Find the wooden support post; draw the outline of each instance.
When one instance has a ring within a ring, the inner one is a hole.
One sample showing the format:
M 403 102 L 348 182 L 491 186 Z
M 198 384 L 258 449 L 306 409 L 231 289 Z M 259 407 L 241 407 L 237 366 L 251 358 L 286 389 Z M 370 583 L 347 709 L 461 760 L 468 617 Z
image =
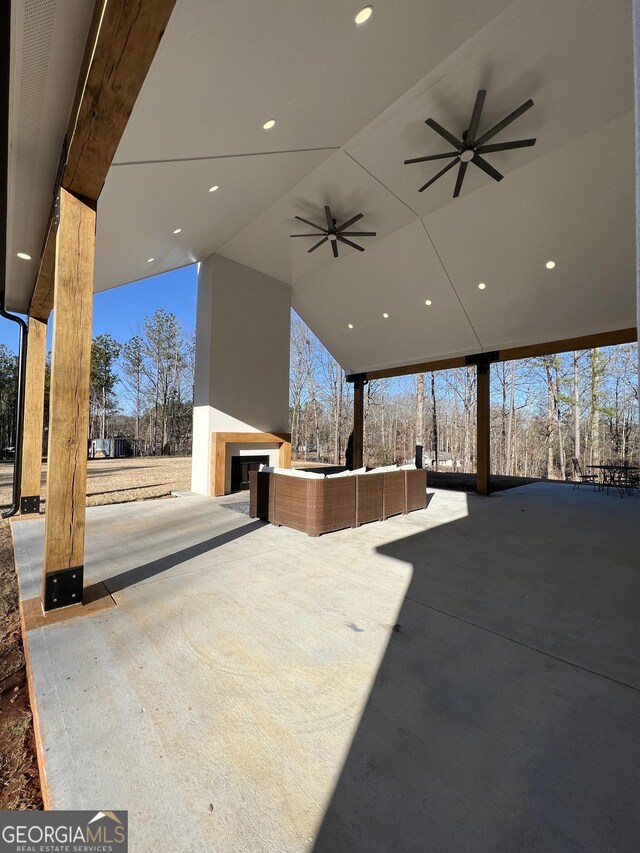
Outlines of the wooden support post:
M 44 407 L 45 366 L 47 323 L 31 317 L 28 322 L 27 352 L 25 371 L 25 393 L 21 475 L 21 493 L 20 514 L 38 513 L 40 509 L 41 477 Z
M 91 343 L 91 325 L 95 231 L 95 209 L 62 188 L 59 197 L 59 221 L 56 239 L 54 289 L 54 315 L 49 424 L 45 535 L 43 570 L 43 606 L 45 611 L 82 602 L 84 550 Z
M 487 360 L 482 360 L 477 363 L 477 447 L 476 451 L 477 467 L 477 493 L 483 495 L 489 495 L 490 489 L 490 364 Z
M 365 381 L 363 377 L 358 377 L 354 379 L 354 392 L 353 403 L 354 407 L 353 418 L 353 461 L 352 466 L 354 470 L 363 467 L 364 453 L 364 391 Z

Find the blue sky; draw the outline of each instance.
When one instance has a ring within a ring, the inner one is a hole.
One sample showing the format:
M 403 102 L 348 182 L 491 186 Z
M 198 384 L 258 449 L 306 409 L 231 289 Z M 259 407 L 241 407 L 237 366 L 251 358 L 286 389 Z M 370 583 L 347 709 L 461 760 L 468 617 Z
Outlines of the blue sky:
M 121 343 L 127 340 L 142 326 L 144 319 L 160 307 L 176 315 L 188 336 L 192 331 L 195 321 L 197 286 L 197 265 L 187 267 L 96 294 L 93 305 L 93 337 L 102 334 L 110 334 Z M 0 342 L 13 352 L 17 351 L 17 327 L 12 322 L 0 319 Z M 51 349 L 51 324 L 49 322 L 47 350 Z

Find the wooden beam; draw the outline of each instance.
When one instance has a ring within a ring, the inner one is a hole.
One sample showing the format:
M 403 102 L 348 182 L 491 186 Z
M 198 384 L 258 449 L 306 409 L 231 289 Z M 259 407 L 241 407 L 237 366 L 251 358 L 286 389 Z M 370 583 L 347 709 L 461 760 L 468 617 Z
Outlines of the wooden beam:
M 500 361 L 508 361 L 550 355 L 577 350 L 584 350 L 635 342 L 637 338 L 637 331 L 635 327 L 628 328 L 578 337 L 558 340 L 550 342 L 506 349 L 500 351 Z
M 353 459 L 352 466 L 354 470 L 363 467 L 364 451 L 363 443 L 364 441 L 364 390 L 365 382 L 363 378 L 359 378 L 354 381 L 354 394 L 353 403 L 354 407 L 353 418 Z
M 291 467 L 291 437 L 289 433 L 281 433 L 275 434 L 258 432 L 244 433 L 213 432 L 211 438 L 211 464 L 210 479 L 211 496 L 223 496 L 226 492 L 226 444 L 279 444 L 279 467 L 287 468 Z
M 27 352 L 25 370 L 25 392 L 22 451 L 21 480 L 21 514 L 39 512 L 40 505 L 42 452 L 43 433 L 45 373 L 47 324 L 33 317 L 28 320 Z
M 61 162 L 60 187 L 94 203 L 98 199 L 117 149 L 174 7 L 176 0 L 97 0 L 86 46 Z M 53 306 L 53 257 L 55 250 L 55 218 L 51 215 L 28 314 L 46 320 Z
M 369 371 L 362 375 L 368 380 L 391 378 L 399 376 L 450 369 L 465 366 L 465 356 L 460 357 L 449 358 L 385 369 Z
M 487 362 L 482 362 L 477 365 L 477 436 L 476 451 L 477 473 L 477 492 L 482 495 L 488 495 L 490 490 L 490 366 Z
M 508 361 L 553 354 L 636 342 L 638 338 L 637 329 L 632 327 L 622 329 L 598 333 L 590 335 L 569 338 L 500 350 L 497 361 Z M 455 357 L 411 364 L 393 368 L 370 371 L 363 374 L 368 380 L 389 378 L 417 373 L 438 371 L 466 366 L 465 357 Z
M 89 405 L 89 393 L 95 228 L 95 211 L 81 200 L 66 191 L 60 190 L 60 217 L 56 240 L 54 302 L 53 351 L 52 357 L 48 449 L 47 495 L 43 571 L 43 598 L 45 611 L 82 602 Z

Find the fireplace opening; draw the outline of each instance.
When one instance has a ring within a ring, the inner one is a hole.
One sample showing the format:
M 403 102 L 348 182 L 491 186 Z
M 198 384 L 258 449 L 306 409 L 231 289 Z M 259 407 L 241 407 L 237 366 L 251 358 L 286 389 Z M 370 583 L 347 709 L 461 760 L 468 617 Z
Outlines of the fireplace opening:
M 249 472 L 255 470 L 259 469 L 260 464 L 268 465 L 269 459 L 268 455 L 254 456 L 233 456 L 231 462 L 231 492 L 238 491 L 249 488 Z

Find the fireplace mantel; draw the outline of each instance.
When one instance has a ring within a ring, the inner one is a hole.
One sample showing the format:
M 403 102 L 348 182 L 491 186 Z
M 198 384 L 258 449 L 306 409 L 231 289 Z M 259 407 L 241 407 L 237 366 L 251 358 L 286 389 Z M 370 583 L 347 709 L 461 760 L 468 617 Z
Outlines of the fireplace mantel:
M 211 438 L 212 442 L 211 463 L 211 495 L 222 496 L 226 493 L 226 487 L 227 444 L 247 445 L 262 444 L 277 444 L 279 448 L 279 467 L 291 468 L 291 437 L 289 433 L 280 433 L 276 434 L 259 432 L 213 432 Z

